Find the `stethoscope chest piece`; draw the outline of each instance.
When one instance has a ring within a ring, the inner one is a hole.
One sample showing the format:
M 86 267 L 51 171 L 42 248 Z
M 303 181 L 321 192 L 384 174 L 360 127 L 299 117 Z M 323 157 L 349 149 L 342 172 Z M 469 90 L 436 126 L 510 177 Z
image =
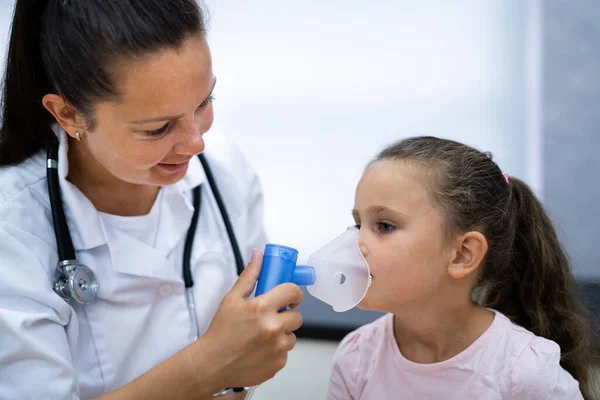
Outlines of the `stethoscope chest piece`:
M 65 260 L 58 263 L 55 273 L 55 279 L 53 289 L 64 300 L 69 301 L 73 299 L 82 304 L 88 304 L 94 302 L 97 296 L 99 287 L 98 281 L 95 275 L 91 269 L 75 260 Z

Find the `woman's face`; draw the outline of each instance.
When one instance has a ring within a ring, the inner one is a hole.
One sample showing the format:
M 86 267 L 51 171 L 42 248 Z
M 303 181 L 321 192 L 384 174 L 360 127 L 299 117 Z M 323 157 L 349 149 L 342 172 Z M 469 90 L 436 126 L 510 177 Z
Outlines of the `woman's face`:
M 451 254 L 445 244 L 445 237 L 443 231 L 443 211 L 432 201 L 431 196 L 423 182 L 423 176 L 414 167 L 398 161 L 379 161 L 367 168 L 356 189 L 353 215 L 359 228 L 359 246 L 369 265 L 372 277 L 372 283 L 365 297 L 359 305 L 362 309 L 373 309 L 382 311 L 393 312 L 409 304 L 420 304 L 433 298 L 442 290 L 444 284 L 449 278 L 446 270 Z
M 113 70 L 120 96 L 118 101 L 97 102 L 94 113 L 96 125 L 92 131 L 87 131 L 78 146 L 83 146 L 87 157 L 93 157 L 95 167 L 108 173 L 122 181 L 135 184 L 160 186 L 173 184 L 185 176 L 190 159 L 204 150 L 203 134 L 209 130 L 213 122 L 212 94 L 215 84 L 210 51 L 203 35 L 187 38 L 179 48 L 167 49 L 120 64 Z

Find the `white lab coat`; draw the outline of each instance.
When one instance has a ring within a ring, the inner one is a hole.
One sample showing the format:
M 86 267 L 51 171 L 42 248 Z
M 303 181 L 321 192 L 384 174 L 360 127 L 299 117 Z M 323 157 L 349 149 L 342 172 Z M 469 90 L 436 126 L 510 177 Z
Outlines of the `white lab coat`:
M 192 255 L 192 270 L 200 334 L 206 331 L 223 297 L 231 288 L 237 277 L 234 258 L 222 219 L 200 163 L 196 156 L 191 162 L 186 176 L 176 184 L 163 188 L 157 244 L 154 248 L 105 224 L 91 202 L 73 185 L 65 179 L 68 170 L 66 134 L 58 129 L 60 141 L 58 170 L 65 212 L 78 260 L 94 270 L 100 285 L 98 299 L 91 305 L 68 304 L 52 291 L 52 284 L 58 258 L 47 189 L 45 152 L 41 152 L 16 167 L 0 168 L 0 399 L 88 399 L 121 387 L 191 343 L 194 335 L 186 302 L 182 272 L 183 246 L 193 211 L 190 189 L 202 183 L 202 205 Z M 250 257 L 252 247 L 262 249 L 265 244 L 260 183 L 251 166 L 238 150 L 221 138 L 207 133 L 206 155 L 230 217 L 245 261 Z

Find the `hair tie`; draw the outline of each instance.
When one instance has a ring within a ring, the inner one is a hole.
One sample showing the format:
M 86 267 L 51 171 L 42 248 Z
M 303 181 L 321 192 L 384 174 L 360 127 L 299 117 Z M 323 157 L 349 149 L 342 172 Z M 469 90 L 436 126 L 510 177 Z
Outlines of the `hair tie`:
M 506 173 L 502 173 L 503 176 L 507 184 L 509 184 L 509 177 Z

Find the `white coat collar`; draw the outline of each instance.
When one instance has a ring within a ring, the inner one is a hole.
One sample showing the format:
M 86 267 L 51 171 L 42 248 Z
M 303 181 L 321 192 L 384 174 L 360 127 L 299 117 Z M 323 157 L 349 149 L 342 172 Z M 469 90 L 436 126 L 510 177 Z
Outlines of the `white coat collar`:
M 88 250 L 108 243 L 112 240 L 106 235 L 100 215 L 94 206 L 80 190 L 66 179 L 69 169 L 67 153 L 68 149 L 67 133 L 56 123 L 52 128 L 59 140 L 58 158 L 58 173 L 63 205 L 70 230 L 74 248 L 77 251 Z M 172 249 L 187 231 L 193 212 L 190 193 L 192 189 L 204 182 L 206 176 L 198 157 L 192 157 L 185 177 L 175 184 L 163 187 L 163 204 L 170 205 L 161 214 L 159 226 L 175 233 L 165 242 L 160 244 L 160 250 L 167 253 Z

